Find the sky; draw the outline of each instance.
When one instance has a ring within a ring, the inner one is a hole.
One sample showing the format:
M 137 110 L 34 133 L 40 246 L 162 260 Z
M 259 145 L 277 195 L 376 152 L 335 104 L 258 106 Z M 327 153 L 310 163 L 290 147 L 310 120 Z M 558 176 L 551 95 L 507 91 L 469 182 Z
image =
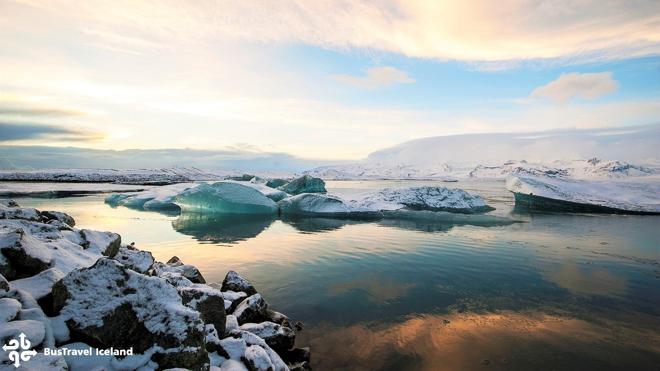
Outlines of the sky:
M 183 148 L 251 153 L 281 153 L 299 158 L 342 161 L 365 158 L 369 153 L 413 139 L 444 135 L 627 127 L 660 123 L 660 1 L 557 0 L 541 1 L 341 1 L 312 0 L 298 1 L 121 1 L 1 0 L 0 9 L 0 146 L 75 147 L 100 150 Z

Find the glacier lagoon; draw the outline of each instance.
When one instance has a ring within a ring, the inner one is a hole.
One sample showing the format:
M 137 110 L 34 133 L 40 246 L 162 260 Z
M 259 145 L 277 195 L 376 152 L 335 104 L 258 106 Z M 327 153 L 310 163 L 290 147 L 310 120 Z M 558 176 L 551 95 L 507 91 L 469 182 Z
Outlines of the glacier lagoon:
M 512 195 L 504 189 L 504 181 L 478 181 L 451 183 L 420 181 L 340 181 L 327 183 L 328 191 L 341 197 L 389 187 L 439 185 L 461 188 L 484 197 L 497 216 L 513 216 L 527 223 L 491 227 L 405 219 L 365 220 L 312 218 L 232 217 L 204 214 L 171 215 L 111 207 L 103 203 L 104 195 L 50 199 L 20 198 L 21 206 L 71 213 L 80 227 L 114 231 L 143 249 L 150 250 L 159 261 L 175 255 L 199 268 L 210 283 L 223 280 L 225 271 L 233 269 L 248 277 L 272 304 L 306 326 L 299 336 L 299 344 L 311 344 L 315 369 L 514 369 L 657 368 L 660 354 L 660 216 L 640 216 L 536 213 L 514 211 Z

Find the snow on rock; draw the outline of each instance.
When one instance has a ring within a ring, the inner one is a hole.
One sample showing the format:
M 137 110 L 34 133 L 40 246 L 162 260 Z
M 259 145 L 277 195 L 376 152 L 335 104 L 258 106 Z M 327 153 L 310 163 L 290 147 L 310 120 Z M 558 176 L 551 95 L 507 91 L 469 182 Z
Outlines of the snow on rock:
M 296 195 L 304 193 L 326 193 L 325 182 L 320 178 L 310 176 L 306 174 L 298 178 L 294 179 L 287 183 L 277 188 L 289 194 Z
M 147 273 L 151 269 L 155 262 L 151 252 L 140 250 L 131 245 L 119 247 L 118 253 L 113 257 L 127 267 L 139 273 Z
M 260 322 L 267 319 L 267 304 L 266 302 L 259 293 L 258 293 L 248 297 L 239 303 L 233 313 L 236 317 L 240 325 L 251 322 Z
M 216 182 L 218 183 L 208 184 L 204 183 L 186 191 L 179 193 L 175 198 L 176 204 L 185 212 L 211 212 L 235 214 L 273 214 L 277 213 L 277 205 L 275 202 L 253 187 L 235 182 Z
M 31 276 L 50 268 L 55 267 L 65 274 L 76 268 L 90 266 L 102 255 L 99 251 L 81 245 L 73 241 L 80 240 L 79 231 L 60 231 L 56 226 L 23 220 L 0 219 L 0 267 L 9 280 L 27 277 Z
M 213 325 L 217 330 L 224 332 L 225 327 L 226 315 L 224 304 L 224 300 L 222 292 L 207 285 L 199 284 L 191 284 L 193 285 L 179 287 L 178 292 L 182 299 L 183 304 L 199 312 L 204 323 Z
M 535 208 L 562 211 L 644 213 L 660 213 L 660 176 L 651 176 L 632 178 L 601 180 L 585 180 L 550 178 L 549 177 L 512 176 L 507 178 L 506 185 L 507 189 L 515 194 L 517 205 Z
M 120 358 L 109 355 L 98 355 L 94 354 L 90 356 L 82 356 L 65 355 L 65 359 L 70 371 L 82 371 L 93 370 L 102 371 L 137 370 L 154 370 L 159 366 L 150 359 L 156 351 L 156 347 L 150 349 L 142 354 L 135 354 Z M 76 342 L 63 345 L 68 349 L 73 350 L 84 350 L 89 349 L 91 345 L 80 342 Z
M 270 365 L 270 367 L 263 370 L 283 371 L 289 369 L 278 353 L 268 346 L 264 340 L 253 334 L 245 331 L 231 334 L 229 337 L 222 339 L 218 342 L 218 353 L 228 360 L 240 361 L 248 364 L 248 369 L 253 370 L 262 370 L 262 368 L 255 368 L 264 365 Z M 251 347 L 254 348 L 248 352 Z
M 289 361 L 295 333 L 287 317 L 268 308 L 265 301 L 251 283 L 235 272 L 229 272 L 222 284 L 205 285 L 200 270 L 174 257 L 165 264 L 154 261 L 151 253 L 139 250 L 132 245 L 120 246 L 120 237 L 113 233 L 74 229 L 63 215 L 55 212 L 48 216 L 36 210 L 37 220 L 0 218 L 0 269 L 11 274 L 0 278 L 0 341 L 24 332 L 37 350 L 59 346 L 71 349 L 86 349 L 90 347 L 125 349 L 132 347 L 135 355 L 124 357 L 103 356 L 81 357 L 70 356 L 38 357 L 28 365 L 35 368 L 71 370 L 104 369 L 110 370 L 183 368 L 188 369 L 250 369 L 289 370 L 283 356 Z M 14 202 L 1 201 L 6 208 L 19 208 Z M 32 218 L 30 213 L 14 214 L 24 218 Z M 7 361 L 2 353 L 0 363 Z
M 151 267 L 157 276 L 162 277 L 168 277 L 173 282 L 180 281 L 175 277 L 180 277 L 185 279 L 191 283 L 206 283 L 204 278 L 197 268 L 191 265 L 186 264 L 179 266 L 174 266 L 174 267 L 161 263 L 157 262 Z M 176 284 L 172 283 L 176 286 L 178 286 L 181 284 Z
M 24 290 L 37 300 L 45 297 L 51 293 L 52 287 L 56 282 L 63 278 L 65 274 L 57 268 L 50 268 L 39 273 L 33 276 L 12 281 L 11 285 L 13 289 L 17 289 Z
M 248 280 L 244 278 L 234 271 L 229 271 L 225 277 L 222 283 L 221 291 L 243 292 L 248 295 L 252 295 L 258 293 L 254 287 Z M 234 296 L 236 293 L 229 293 L 228 295 Z M 235 300 L 235 298 L 228 300 Z
M 407 208 L 413 210 L 446 211 L 450 212 L 469 213 L 484 212 L 493 210 L 493 208 L 486 205 L 485 201 L 479 196 L 471 194 L 461 189 L 450 189 L 443 187 L 409 187 L 411 188 L 391 189 L 385 189 L 363 199 L 359 203 L 368 209 L 386 211 Z
M 65 358 L 61 356 L 45 355 L 41 353 L 37 353 L 37 355 L 30 359 L 28 363 L 24 362 L 20 367 L 13 369 L 19 371 L 45 370 L 52 371 L 69 371 L 70 369 L 67 364 Z
M 156 354 L 161 367 L 176 367 L 199 368 L 208 360 L 204 345 L 203 324 L 199 313 L 183 305 L 177 290 L 160 278 L 147 276 L 129 269 L 117 261 L 109 258 L 101 258 L 93 266 L 72 272 L 53 287 L 53 302 L 55 309 L 60 311 L 73 335 L 89 340 L 105 348 L 114 347 L 118 349 L 125 349 L 132 346 L 136 353 L 143 353 L 156 344 L 163 349 Z
M 5 279 L 4 275 L 0 274 L 0 291 L 5 291 L 5 292 L 10 290 L 10 285 L 6 278 Z M 0 257 L 4 258 L 1 254 Z
M 237 318 L 232 314 L 228 314 L 226 317 L 226 322 L 225 333 L 228 334 L 236 332 L 240 330 L 240 329 Z
M 13 298 L 0 298 L 0 323 L 5 323 L 14 320 L 20 311 L 22 307 L 20 302 Z
M 32 208 L 22 208 L 15 204 L 8 203 L 5 205 L 4 203 L 0 203 L 0 219 L 22 219 L 34 221 L 39 221 L 40 217 L 39 213 L 36 209 Z
M 272 364 L 275 371 L 282 370 L 288 370 L 288 368 L 280 356 L 273 349 L 268 346 L 264 340 L 256 335 L 245 331 L 240 332 L 240 338 L 245 341 L 247 346 L 259 346 L 264 350 Z
M 80 234 L 84 242 L 83 243 L 89 251 L 94 252 L 107 256 L 114 257 L 117 253 L 121 245 L 121 237 L 118 233 L 97 231 L 86 229 L 80 230 Z
M 221 367 L 218 369 L 221 371 L 248 371 L 248 370 L 243 363 L 230 359 L 222 363 Z
M 18 339 L 20 334 L 23 332 L 31 343 L 32 347 L 37 348 L 41 345 L 46 337 L 46 329 L 44 325 L 41 321 L 31 320 L 17 320 L 4 323 L 0 327 L 0 341 L 3 341 L 5 345 L 8 339 Z
M 249 369 L 257 371 L 269 371 L 275 369 L 266 351 L 262 347 L 253 345 L 247 347 L 242 357 L 242 359 L 246 362 Z
M 199 270 L 194 266 L 183 263 L 178 257 L 174 256 L 169 260 L 166 264 L 168 270 L 180 273 L 184 277 L 191 281 L 193 283 L 206 283 L 206 281 Z
M 71 227 L 75 227 L 75 222 L 74 218 L 67 214 L 62 212 L 54 211 L 42 211 L 41 210 L 40 215 L 48 221 L 55 220 L 59 221 L 66 224 Z
M 0 251 L 4 257 L 8 260 L 13 268 L 21 272 L 17 277 L 24 277 L 33 275 L 45 270 L 51 266 L 53 258 L 53 250 L 45 248 L 43 243 L 30 235 L 25 233 L 23 229 L 17 229 L 9 230 L 5 229 L 0 231 Z
M 225 302 L 225 308 L 228 313 L 233 313 L 235 309 L 248 295 L 244 292 L 236 292 L 229 290 L 223 291 L 223 295 Z
M 295 340 L 295 332 L 290 328 L 269 321 L 265 321 L 260 323 L 246 323 L 240 326 L 240 329 L 254 334 L 265 340 L 270 347 L 277 351 L 285 351 L 290 349 L 293 347 Z

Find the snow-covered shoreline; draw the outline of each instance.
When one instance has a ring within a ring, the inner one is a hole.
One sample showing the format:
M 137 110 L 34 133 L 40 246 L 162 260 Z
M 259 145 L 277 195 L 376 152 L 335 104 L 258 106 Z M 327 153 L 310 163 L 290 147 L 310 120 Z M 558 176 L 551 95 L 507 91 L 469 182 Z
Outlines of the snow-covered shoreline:
M 23 367 L 28 369 L 87 370 L 100 367 L 107 370 L 184 368 L 194 370 L 309 370 L 309 348 L 294 348 L 296 331 L 301 331 L 302 325 L 271 309 L 252 284 L 237 273 L 230 271 L 223 282 L 207 284 L 200 271 L 175 257 L 164 263 L 155 261 L 150 252 L 122 243 L 120 235 L 110 232 L 101 232 L 75 228 L 75 220 L 65 213 L 24 208 L 9 200 L 0 200 L 0 338 L 7 340 L 25 334 L 36 354 L 32 359 L 23 359 Z M 132 355 L 121 357 L 100 354 L 82 355 L 77 352 L 53 352 L 47 356 L 43 349 L 92 349 L 131 349 Z M 16 361 L 3 350 L 0 354 L 0 364 L 8 366 Z
M 160 169 L 46 169 L 24 170 L 0 170 L 0 181 L 60 182 L 77 183 L 111 183 L 141 185 L 157 185 L 206 180 L 219 180 L 228 177 L 229 173 L 221 173 L 192 168 L 164 168 Z
M 0 197 L 10 198 L 25 197 L 54 198 L 74 196 L 81 196 L 93 194 L 97 194 L 117 192 L 137 192 L 146 190 L 153 186 L 141 186 L 111 183 L 59 182 L 0 181 Z

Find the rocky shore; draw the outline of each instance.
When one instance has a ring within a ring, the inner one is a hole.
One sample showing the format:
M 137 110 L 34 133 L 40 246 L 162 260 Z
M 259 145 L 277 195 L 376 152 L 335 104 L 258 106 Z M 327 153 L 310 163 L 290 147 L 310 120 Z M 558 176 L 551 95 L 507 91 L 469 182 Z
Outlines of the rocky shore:
M 222 283 L 207 283 L 199 270 L 175 257 L 164 263 L 155 261 L 150 252 L 140 250 L 133 244 L 124 244 L 118 234 L 75 228 L 75 220 L 65 213 L 24 208 L 9 200 L 0 200 L 0 342 L 7 344 L 13 339 L 26 338 L 35 354 L 0 351 L 0 366 L 30 370 L 89 370 L 95 368 L 107 370 L 160 370 L 174 368 L 196 370 L 309 370 L 309 348 L 295 348 L 296 332 L 302 330 L 302 325 L 273 310 L 250 282 L 231 270 Z

